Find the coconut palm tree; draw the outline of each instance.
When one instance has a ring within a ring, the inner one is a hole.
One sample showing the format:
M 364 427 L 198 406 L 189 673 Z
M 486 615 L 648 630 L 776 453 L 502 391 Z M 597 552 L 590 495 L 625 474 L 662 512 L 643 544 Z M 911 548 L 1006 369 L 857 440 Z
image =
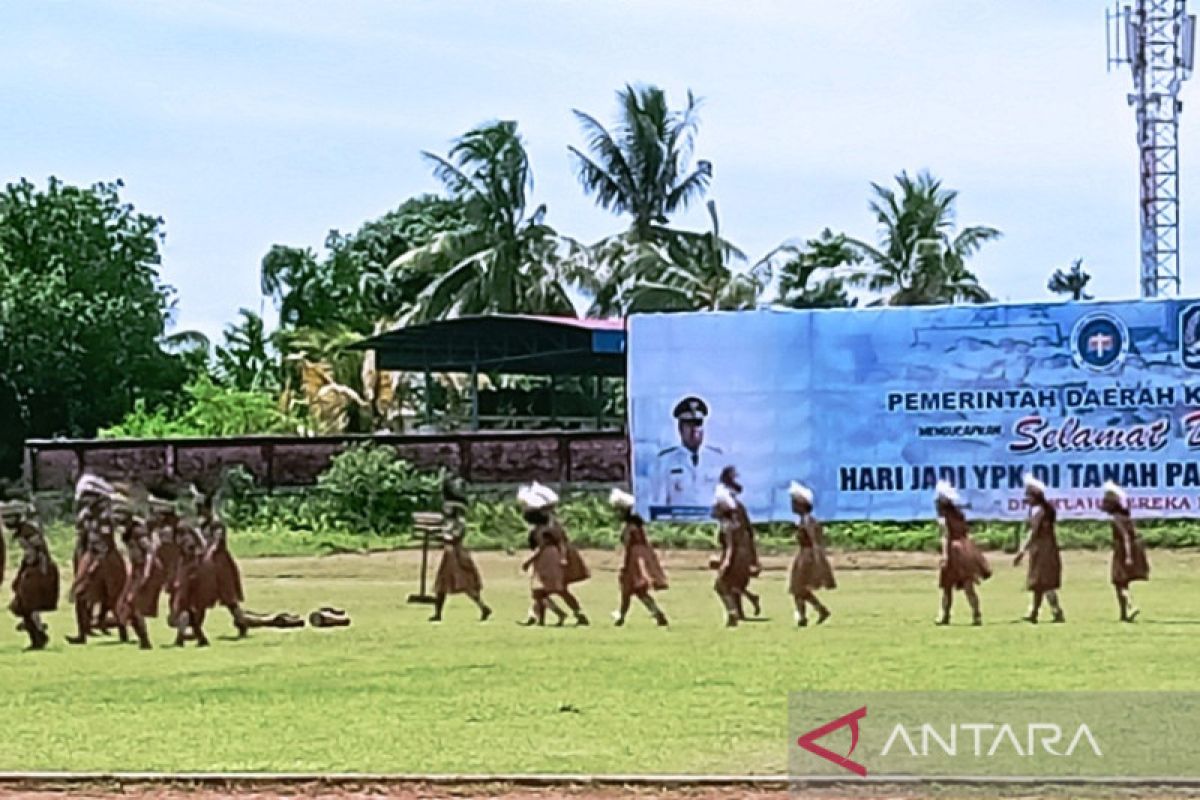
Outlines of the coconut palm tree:
M 696 310 L 740 310 L 756 308 L 771 278 L 769 260 L 760 261 L 748 270 L 743 267 L 747 260 L 745 253 L 720 236 L 720 225 L 715 203 L 708 200 L 707 207 L 711 222 L 710 231 L 703 233 L 676 231 L 661 244 L 640 243 L 630 263 L 631 271 L 647 278 L 633 285 L 626 294 L 614 298 L 631 312 Z
M 163 351 L 180 359 L 188 373 L 192 375 L 207 374 L 211 355 L 211 343 L 207 336 L 198 331 L 186 330 L 164 335 L 161 340 L 160 345 Z
M 785 243 L 767 255 L 764 260 L 773 262 L 772 270 L 779 278 L 775 304 L 790 308 L 822 308 L 849 307 L 857 303 L 848 296 L 845 277 L 837 274 L 837 270 L 860 263 L 863 257 L 843 233 L 835 235 L 826 228 L 818 237 L 801 244 Z M 824 274 L 824 278 L 817 282 L 817 276 Z
M 678 111 L 670 110 L 664 91 L 656 86 L 626 85 L 618 94 L 619 117 L 610 130 L 588 113 L 573 110 L 587 140 L 587 154 L 574 146 L 569 147 L 580 182 L 602 208 L 631 217 L 631 233 L 634 241 L 654 241 L 673 212 L 684 209 L 704 195 L 713 174 L 710 161 L 698 160 L 693 168 L 690 163 L 698 122 L 699 100 L 689 91 L 686 106 Z
M 655 263 L 653 258 L 647 259 L 643 245 L 668 245 L 675 232 L 668 228 L 670 216 L 704 197 L 712 176 L 712 163 L 703 159 L 692 164 L 693 146 L 699 123 L 699 100 L 689 91 L 684 109 L 670 110 L 664 90 L 654 86 L 627 85 L 617 93 L 619 113 L 614 124 L 607 128 L 591 114 L 573 110 L 586 139 L 585 149 L 568 147 L 582 187 L 603 208 L 630 217 L 630 227 L 624 232 L 601 240 L 586 253 L 590 267 L 581 271 L 581 287 L 594 299 L 589 314 L 595 316 L 621 315 L 628 310 L 621 302 L 638 284 L 654 280 L 654 276 L 638 273 L 637 267 Z
M 1055 294 L 1070 294 L 1073 301 L 1089 300 L 1093 297 L 1085 291 L 1092 276 L 1082 269 L 1083 258 L 1076 258 L 1069 270 L 1056 269 L 1048 281 L 1047 288 Z
M 419 297 L 415 319 L 426 320 L 481 313 L 541 313 L 575 315 L 567 290 L 573 244 L 545 224 L 546 206 L 539 206 L 530 213 L 527 194 L 534 184 L 528 157 L 515 122 L 495 122 L 472 129 L 457 140 L 446 157 L 424 152 L 450 196 L 466 204 L 467 227 L 437 234 L 430 242 L 399 257 L 388 268 L 396 274 L 424 268 L 437 276 Z
M 253 311 L 243 308 L 239 312 L 240 322 L 228 324 L 223 331 L 223 343 L 215 348 L 216 371 L 222 383 L 237 389 L 248 391 L 273 388 L 276 382 L 275 362 L 269 337 L 266 333 L 263 319 Z
M 852 278 L 853 282 L 885 295 L 884 302 L 890 305 L 922 305 L 963 302 L 987 302 L 991 297 L 965 263 L 982 245 L 1001 236 L 997 229 L 985 226 L 973 226 L 956 231 L 955 222 L 956 191 L 943 189 L 941 182 L 925 171 L 914 178 L 903 172 L 896 179 L 900 192 L 872 183 L 875 197 L 870 206 L 879 224 L 878 247 L 856 239 L 849 240 L 870 264 L 870 269 L 857 272 Z

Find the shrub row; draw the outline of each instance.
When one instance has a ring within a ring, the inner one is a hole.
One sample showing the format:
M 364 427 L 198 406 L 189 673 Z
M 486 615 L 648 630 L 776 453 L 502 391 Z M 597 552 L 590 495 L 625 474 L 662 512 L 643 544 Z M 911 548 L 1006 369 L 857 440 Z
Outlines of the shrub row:
M 242 555 L 276 555 L 385 549 L 416 545 L 411 533 L 411 514 L 418 510 L 436 510 L 440 502 L 441 474 L 420 471 L 398 457 L 392 448 L 368 443 L 350 448 L 335 459 L 313 489 L 267 495 L 256 486 L 252 474 L 238 467 L 226 475 L 223 507 Z M 891 551 L 935 551 L 938 546 L 938 527 L 932 522 L 843 522 L 827 524 L 829 543 L 837 549 Z M 469 545 L 475 549 L 516 551 L 525 547 L 527 532 L 511 490 L 483 490 L 475 495 L 468 516 Z M 576 545 L 610 550 L 618 545 L 619 527 L 602 492 L 575 491 L 564 495 L 559 514 Z M 716 524 L 651 524 L 650 536 L 660 548 L 711 549 L 715 543 Z M 1142 520 L 1139 529 L 1151 547 L 1200 547 L 1200 523 L 1188 520 Z M 1063 547 L 1100 549 L 1108 547 L 1112 533 L 1106 521 L 1071 521 L 1060 522 L 1058 533 Z M 1023 532 L 1019 522 L 975 524 L 973 535 L 989 549 L 1014 551 Z M 760 546 L 767 552 L 788 552 L 794 547 L 792 527 L 784 522 L 758 525 Z M 68 525 L 60 523 L 51 527 L 56 550 L 69 554 L 71 536 Z

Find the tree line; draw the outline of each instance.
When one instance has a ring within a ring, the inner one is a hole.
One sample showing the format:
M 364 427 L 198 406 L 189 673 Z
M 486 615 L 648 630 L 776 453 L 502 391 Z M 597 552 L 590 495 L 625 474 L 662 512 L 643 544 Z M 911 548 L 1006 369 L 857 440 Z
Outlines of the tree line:
M 260 315 L 245 307 L 216 343 L 193 331 L 171 332 L 177 296 L 159 275 L 164 222 L 120 200 L 120 181 L 75 188 L 52 178 L 44 189 L 22 178 L 0 193 L 0 472 L 13 473 L 19 465 L 23 439 L 50 436 L 231 434 L 243 432 L 365 430 L 398 426 L 401 411 L 433 399 L 444 408 L 461 401 L 460 385 L 447 378 L 432 386 L 375 370 L 370 357 L 344 349 L 360 337 L 404 324 L 470 314 L 517 313 L 576 315 L 572 295 L 586 298 L 585 315 L 607 317 L 647 311 L 738 310 L 767 306 L 798 308 L 986 302 L 992 298 L 968 266 L 972 256 L 1001 233 L 991 226 L 956 226 L 956 193 L 928 172 L 898 174 L 890 184 L 871 183 L 869 204 L 877 229 L 864 239 L 827 229 L 785 242 L 754 259 L 723 234 L 716 204 L 706 196 L 716 166 L 698 154 L 701 101 L 690 93 L 677 109 L 656 86 L 628 85 L 617 92 L 617 110 L 610 122 L 575 109 L 581 140 L 567 148 L 582 191 L 624 226 L 598 242 L 582 243 L 551 226 L 547 206 L 532 201 L 533 167 L 516 121 L 489 121 L 458 136 L 446 153 L 422 153 L 444 192 L 413 197 L 349 235 L 330 230 L 321 251 L 281 244 L 269 248 L 259 267 L 261 293 L 279 312 L 279 329 L 269 332 Z M 1053 275 L 1049 289 L 1085 300 L 1086 274 L 1079 263 Z M 709 224 L 699 231 L 675 227 L 673 217 L 703 203 Z

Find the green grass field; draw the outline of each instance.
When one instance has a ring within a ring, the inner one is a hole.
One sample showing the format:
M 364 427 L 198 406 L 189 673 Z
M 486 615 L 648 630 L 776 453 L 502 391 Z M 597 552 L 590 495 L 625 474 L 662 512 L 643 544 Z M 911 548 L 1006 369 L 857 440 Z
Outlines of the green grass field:
M 1066 555 L 1065 626 L 1015 623 L 1027 604 L 1021 572 L 994 553 L 998 575 L 982 591 L 986 625 L 972 629 L 964 604 L 950 629 L 932 626 L 938 600 L 933 555 L 837 555 L 841 588 L 827 596 L 836 615 L 824 628 L 794 628 L 781 557 L 758 583 L 769 620 L 726 631 L 702 553 L 665 553 L 673 588 L 661 596 L 673 627 L 661 631 L 637 608 L 623 630 L 610 625 L 616 601 L 614 553 L 589 553 L 594 575 L 579 593 L 594 621 L 592 628 L 526 629 L 515 625 L 529 604 L 518 556 L 479 555 L 495 617 L 481 626 L 469 601 L 452 597 L 444 624 L 428 625 L 429 607 L 404 604 L 415 585 L 416 553 L 244 560 L 249 608 L 306 612 L 324 603 L 347 607 L 355 622 L 349 630 L 254 631 L 248 640 L 236 641 L 224 610 L 210 618 L 211 649 L 176 649 L 161 618 L 151 630 L 158 649 L 147 654 L 104 638 L 79 650 L 62 643 L 72 619 L 66 607 L 48 617 L 55 643 L 46 653 L 23 653 L 25 639 L 7 623 L 0 632 L 0 770 L 348 771 L 403 772 L 783 773 L 786 769 L 787 693 L 806 690 L 1061 689 L 1070 690 L 1197 689 L 1195 663 L 1200 651 L 1200 553 L 1153 552 L 1154 582 L 1137 587 L 1143 618 L 1135 625 L 1118 625 L 1104 554 L 1072 552 Z

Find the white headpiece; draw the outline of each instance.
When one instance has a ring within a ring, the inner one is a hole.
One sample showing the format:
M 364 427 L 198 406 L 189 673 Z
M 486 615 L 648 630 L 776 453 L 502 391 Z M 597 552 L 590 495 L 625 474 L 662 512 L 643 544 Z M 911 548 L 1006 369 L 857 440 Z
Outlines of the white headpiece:
M 556 506 L 559 501 L 559 496 L 550 488 L 535 481 L 531 485 L 530 489 L 533 494 L 541 500 L 542 507 Z
M 1122 507 L 1126 507 L 1128 503 L 1128 498 L 1125 490 L 1113 481 L 1109 481 L 1104 484 L 1103 489 L 1105 496 L 1111 496 L 1119 502 Z
M 946 481 L 939 481 L 935 488 L 935 494 L 938 499 L 943 500 L 956 505 L 960 502 L 959 494 L 952 484 Z
M 75 488 L 75 497 L 76 501 L 80 500 L 86 495 L 91 494 L 101 496 L 109 495 L 114 491 L 112 485 L 107 481 L 95 475 L 86 473 L 79 478 Z
M 735 495 L 731 489 L 723 483 L 719 483 L 716 488 L 714 494 L 714 505 L 718 507 L 733 510 L 737 508 L 738 502 Z
M 555 505 L 558 501 L 558 495 L 551 489 L 535 481 L 530 485 L 521 487 L 518 491 L 517 502 L 524 510 L 538 511 Z
M 1027 489 L 1030 489 L 1042 494 L 1045 494 L 1047 488 L 1045 484 L 1030 473 L 1026 473 L 1024 477 L 1024 484 Z
M 531 492 L 531 487 L 522 485 L 517 492 L 516 501 L 519 507 L 523 510 L 530 510 L 536 501 Z
M 814 494 L 811 489 L 795 481 L 791 481 L 788 491 L 793 500 L 801 500 L 812 506 L 814 499 Z
M 609 500 L 610 505 L 615 509 L 619 510 L 628 510 L 635 506 L 636 500 L 634 496 L 617 488 L 613 488 L 610 493 Z

